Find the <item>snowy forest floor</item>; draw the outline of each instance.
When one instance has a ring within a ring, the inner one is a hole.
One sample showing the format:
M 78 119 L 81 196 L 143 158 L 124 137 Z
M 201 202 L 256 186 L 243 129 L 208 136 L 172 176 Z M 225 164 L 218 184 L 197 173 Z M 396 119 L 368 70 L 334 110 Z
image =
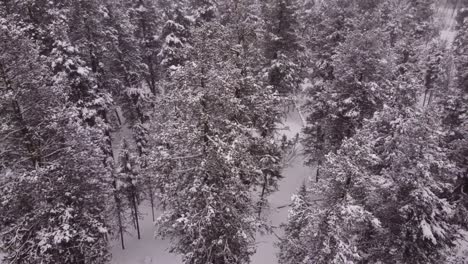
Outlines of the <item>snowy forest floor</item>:
M 272 264 L 277 263 L 275 243 L 278 241 L 277 235 L 280 236 L 282 232 L 280 225 L 287 221 L 289 206 L 287 206 L 291 201 L 291 196 L 299 187 L 304 181 L 308 181 L 311 176 L 313 176 L 314 169 L 309 167 L 304 166 L 304 159 L 301 154 L 301 148 L 299 145 L 297 154 L 287 167 L 283 171 L 284 178 L 280 181 L 278 191 L 272 194 L 269 198 L 270 206 L 269 210 L 263 212 L 267 217 L 269 222 L 274 228 L 274 233 L 264 235 L 258 234 L 256 239 L 257 247 L 257 252 L 252 258 L 252 264 Z M 170 242 L 159 238 L 154 237 L 155 228 L 151 216 L 151 209 L 148 204 L 143 204 L 140 209 L 143 215 L 140 223 L 142 238 L 138 240 L 135 233 L 131 230 L 132 235 L 127 234 L 125 237 L 125 243 L 126 249 L 122 250 L 119 239 L 112 242 L 112 264 L 180 264 L 181 260 L 179 256 L 169 253 L 168 249 Z M 301 131 L 303 125 L 301 117 L 297 111 L 292 111 L 288 115 L 283 125 L 279 130 L 280 134 L 285 134 L 288 138 L 292 138 Z M 155 214 L 157 218 L 162 213 L 158 209 Z

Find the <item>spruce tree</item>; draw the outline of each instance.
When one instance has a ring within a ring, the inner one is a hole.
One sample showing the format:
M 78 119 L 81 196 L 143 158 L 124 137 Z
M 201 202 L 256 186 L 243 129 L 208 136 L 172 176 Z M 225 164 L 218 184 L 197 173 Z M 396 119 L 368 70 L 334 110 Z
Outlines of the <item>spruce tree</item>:
M 263 5 L 263 13 L 265 24 L 264 40 L 266 64 L 265 70 L 268 77 L 268 83 L 272 86 L 274 90 L 283 95 L 288 95 L 295 94 L 298 90 L 301 79 L 301 70 L 299 57 L 302 49 L 300 36 L 298 31 L 299 27 L 298 8 L 298 3 L 294 0 L 273 0 L 269 1 L 265 1 Z
M 12 263 L 104 263 L 110 258 L 106 240 L 109 233 L 105 204 L 101 202 L 107 197 L 106 178 L 107 172 L 102 162 L 104 155 L 100 148 L 103 135 L 98 127 L 89 127 L 81 117 L 83 110 L 68 101 L 68 90 L 62 87 L 69 87 L 69 81 L 62 75 L 56 75 L 48 66 L 52 64 L 44 56 L 40 56 L 41 47 L 26 37 L 25 29 L 3 20 L 0 32 L 3 41 L 0 46 L 1 90 L 2 121 L 4 125 L 0 131 L 4 148 L 0 156 L 5 167 L 1 167 L 1 204 L 0 211 L 1 247 L 7 254 L 6 259 Z
M 282 264 L 287 264 L 304 263 L 309 253 L 307 249 L 311 239 L 313 239 L 313 235 L 310 231 L 309 224 L 312 211 L 311 209 L 312 201 L 310 197 L 310 193 L 304 181 L 297 193 L 292 196 L 292 203 L 289 212 L 287 225 L 285 225 L 285 230 L 278 246 L 279 247 L 278 262 Z
M 228 2 L 220 8 L 223 15 L 222 20 L 228 31 L 228 36 L 232 49 L 232 60 L 240 74 L 235 92 L 235 96 L 246 108 L 233 118 L 262 136 L 255 139 L 248 153 L 257 159 L 263 175 L 262 179 L 243 178 L 244 183 L 257 189 L 260 195 L 258 203 L 258 215 L 260 216 L 263 209 L 268 206 L 267 197 L 276 190 L 278 181 L 282 179 L 281 170 L 282 152 L 276 138 L 276 127 L 284 116 L 281 105 L 284 101 L 275 91 L 268 81 L 262 78 L 263 70 L 262 63 L 265 59 L 262 53 L 262 36 L 261 31 L 263 24 L 261 16 L 261 7 L 256 1 L 248 0 L 233 2 Z
M 177 4 L 173 9 L 169 11 L 168 19 L 165 23 L 161 33 L 162 45 L 158 57 L 162 66 L 169 75 L 174 70 L 185 62 L 189 46 L 190 36 L 189 32 L 192 21 L 188 18 L 182 2 Z
M 405 111 L 386 108 L 365 123 L 364 127 L 354 136 L 346 140 L 338 152 L 328 156 L 323 168 L 322 177 L 317 185 L 318 194 L 325 199 L 319 206 L 312 206 L 313 210 L 310 215 L 309 229 L 316 230 L 308 250 L 308 257 L 313 263 L 371 262 L 394 263 L 438 263 L 446 259 L 454 240 L 458 237 L 460 227 L 454 220 L 455 204 L 450 202 L 446 198 L 455 185 L 458 170 L 450 160 L 445 149 L 440 145 L 439 136 L 443 134 L 438 116 L 434 111 L 421 112 L 413 108 L 409 108 Z
M 320 4 L 312 14 L 320 16 L 315 19 L 314 29 L 310 30 L 311 36 L 306 39 L 312 49 L 310 53 L 316 65 L 311 75 L 312 86 L 307 90 L 308 100 L 304 110 L 308 113 L 308 124 L 304 131 L 305 150 L 309 157 L 308 164 L 317 164 L 319 169 L 324 156 L 330 152 L 334 152 L 340 147 L 342 140 L 353 135 L 361 126 L 364 119 L 372 117 L 373 113 L 382 109 L 383 105 L 396 103 L 403 107 L 410 105 L 416 100 L 416 94 L 423 93 L 423 83 L 419 68 L 424 67 L 421 54 L 427 39 L 433 35 L 431 20 L 432 16 L 422 16 L 422 14 L 431 15 L 428 5 L 420 5 L 403 1 L 342 1 L 338 0 Z M 418 29 L 423 23 L 428 28 L 417 34 Z M 413 40 L 414 48 L 404 46 Z M 399 12 L 412 12 L 410 17 Z M 394 100 L 395 95 L 407 100 Z M 412 33 L 406 34 L 401 27 L 409 27 L 404 29 Z
M 236 85 L 231 74 L 238 72 L 229 62 L 221 60 L 230 56 L 223 47 L 222 26 L 214 22 L 204 23 L 193 32 L 194 47 L 190 62 L 173 75 L 171 85 L 166 91 L 170 91 L 161 103 L 168 119 L 159 124 L 157 141 L 162 143 L 160 167 L 159 187 L 162 191 L 161 200 L 167 211 L 158 219 L 159 235 L 174 237 L 176 243 L 171 250 L 182 255 L 184 263 L 247 263 L 253 251 L 253 244 L 256 227 L 256 220 L 253 214 L 254 209 L 249 187 L 242 182 L 241 177 L 255 177 L 258 173 L 250 155 L 246 155 L 250 142 L 251 134 L 245 126 L 232 119 L 243 107 L 235 96 Z
M 468 36 L 467 32 L 468 26 L 468 2 L 460 2 L 461 8 L 457 17 L 457 33 L 453 45 L 453 54 L 454 78 L 449 88 L 437 103 L 444 107 L 444 123 L 447 133 L 445 139 L 450 149 L 450 157 L 457 165 L 462 170 L 458 176 L 458 183 L 453 192 L 453 199 L 460 202 L 459 212 L 459 223 L 466 225 L 466 219 L 465 214 L 468 209 L 468 200 L 466 195 L 468 192 L 468 161 L 467 157 L 468 151 L 467 115 L 468 107 L 468 67 L 466 60 L 468 57 Z
M 247 23 L 253 16 L 235 11 L 234 17 L 217 17 L 224 6 L 215 5 L 209 1 L 194 4 L 195 24 L 190 33 L 192 46 L 186 62 L 172 73 L 164 88 L 167 93 L 160 101 L 163 111 L 155 118 L 157 135 L 154 139 L 159 146 L 153 154 L 158 165 L 158 186 L 161 190 L 162 202 L 167 212 L 158 220 L 159 234 L 176 238 L 172 250 L 183 255 L 185 263 L 247 263 L 254 251 L 253 245 L 255 234 L 262 222 L 256 216 L 256 202 L 251 192 L 258 186 L 263 186 L 267 176 L 267 186 L 274 182 L 273 174 L 278 174 L 280 157 L 273 139 L 274 122 L 279 116 L 268 117 L 266 110 L 271 109 L 277 112 L 275 102 L 276 98 L 270 88 L 266 89 L 254 79 L 260 71 L 253 61 L 248 60 L 248 54 L 255 54 L 251 45 L 257 41 L 253 25 Z M 237 29 L 232 19 L 236 19 L 240 24 Z M 247 5 L 247 1 L 242 3 L 244 9 Z

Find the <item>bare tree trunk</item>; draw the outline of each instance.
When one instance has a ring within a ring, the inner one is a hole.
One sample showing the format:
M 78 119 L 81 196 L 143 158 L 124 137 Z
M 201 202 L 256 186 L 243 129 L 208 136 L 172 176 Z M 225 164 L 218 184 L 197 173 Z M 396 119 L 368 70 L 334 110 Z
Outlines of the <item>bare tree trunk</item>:
M 427 104 L 428 105 L 432 102 L 434 94 L 434 91 L 432 90 L 429 91 L 429 96 Z
M 426 106 L 426 102 L 428 91 L 428 89 L 426 89 L 424 93 L 423 102 L 422 106 L 425 107 Z
M 136 193 L 133 186 L 132 194 L 132 198 L 133 210 L 132 210 L 134 215 L 135 227 L 137 231 L 137 235 L 138 239 L 141 239 L 141 237 L 139 225 L 138 211 L 138 207 Z
M 154 223 L 155 219 L 154 204 L 154 195 L 152 186 L 150 186 L 152 185 L 148 186 L 150 199 L 151 208 L 152 216 L 152 220 Z
M 316 177 L 316 182 L 320 181 L 319 180 L 320 171 L 321 163 L 323 162 L 319 161 L 317 162 L 316 175 L 315 179 Z
M 117 206 L 117 212 L 118 220 L 119 230 L 121 241 L 121 246 L 123 250 L 125 250 L 124 239 L 123 230 L 123 226 L 121 212 L 122 212 L 121 203 L 120 199 L 116 196 L 118 195 L 116 194 L 114 195 Z
M 261 216 L 262 208 L 264 204 L 264 202 L 266 191 L 267 186 L 268 182 L 268 178 L 267 174 L 264 173 L 264 181 L 262 186 L 262 190 L 259 203 L 258 212 L 258 217 L 260 217 Z

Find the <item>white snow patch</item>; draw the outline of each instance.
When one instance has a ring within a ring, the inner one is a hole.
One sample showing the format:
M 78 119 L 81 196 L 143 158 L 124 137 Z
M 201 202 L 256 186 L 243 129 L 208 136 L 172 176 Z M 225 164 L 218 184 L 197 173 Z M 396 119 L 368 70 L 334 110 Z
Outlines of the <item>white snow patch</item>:
M 435 245 L 437 244 L 436 238 L 435 237 L 432 232 L 431 227 L 425 220 L 426 219 L 423 219 L 420 224 L 421 229 L 423 234 L 423 237 L 429 240 Z

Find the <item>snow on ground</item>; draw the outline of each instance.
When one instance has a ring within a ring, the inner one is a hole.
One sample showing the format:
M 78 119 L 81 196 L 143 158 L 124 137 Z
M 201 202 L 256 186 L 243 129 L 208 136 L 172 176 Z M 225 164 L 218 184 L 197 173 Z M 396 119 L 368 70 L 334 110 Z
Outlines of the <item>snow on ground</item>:
M 309 167 L 304 166 L 304 160 L 302 155 L 298 155 L 292 162 L 289 167 L 285 168 L 283 172 L 284 177 L 279 184 L 279 190 L 269 197 L 270 209 L 267 213 L 273 227 L 275 227 L 274 234 L 262 235 L 257 235 L 257 252 L 252 258 L 252 264 L 271 264 L 278 263 L 276 255 L 278 251 L 274 244 L 278 242 L 277 235 L 282 236 L 282 231 L 279 226 L 287 221 L 289 206 L 285 206 L 291 202 L 291 197 L 297 190 L 304 181 L 308 182 L 309 178 L 313 175 L 313 169 Z M 297 112 L 292 112 L 288 117 L 285 125 L 289 127 L 289 130 L 284 131 L 288 137 L 293 137 L 297 133 L 299 133 L 302 127 L 302 122 L 300 116 Z
M 457 244 L 456 251 L 456 255 L 455 257 L 457 261 L 461 261 L 458 263 L 463 264 L 468 264 L 468 232 L 464 230 L 461 230 L 462 238 L 456 241 L 456 246 Z
M 252 264 L 273 264 L 277 263 L 275 243 L 279 240 L 275 235 L 281 235 L 281 229 L 279 226 L 287 221 L 288 211 L 289 207 L 287 206 L 291 201 L 291 196 L 299 187 L 303 181 L 307 181 L 312 174 L 312 168 L 303 166 L 303 159 L 301 155 L 298 155 L 283 172 L 284 177 L 279 184 L 279 190 L 269 197 L 270 205 L 270 209 L 264 212 L 268 217 L 269 222 L 275 227 L 275 234 L 261 235 L 257 234 L 257 252 L 252 258 Z M 112 242 L 112 264 L 181 264 L 181 258 L 167 251 L 170 242 L 159 238 L 154 238 L 154 233 L 155 229 L 151 217 L 151 211 L 149 206 L 141 206 L 140 210 L 144 213 L 144 218 L 140 221 L 142 239 L 138 240 L 135 235 L 125 235 L 125 250 L 121 250 L 120 240 L 116 240 Z M 302 121 L 298 112 L 291 112 L 288 116 L 284 125 L 284 129 L 280 129 L 280 133 L 284 133 L 287 137 L 291 138 L 301 131 L 302 125 Z M 155 216 L 157 218 L 161 214 L 161 210 L 157 210 Z
M 436 19 L 437 19 L 441 29 L 440 34 L 441 39 L 446 41 L 450 46 L 456 35 L 455 25 L 456 23 L 455 18 L 457 14 L 457 4 L 453 4 L 448 1 L 441 1 L 437 10 L 436 15 Z
M 136 232 L 132 232 L 135 230 L 130 230 L 133 234 L 126 234 L 124 238 L 125 246 L 125 250 L 122 250 L 120 240 L 114 240 L 111 245 L 112 247 L 112 264 L 178 264 L 182 262 L 177 255 L 169 253 L 167 249 L 169 246 L 169 241 L 160 239 L 154 237 L 154 232 L 155 230 L 151 215 L 151 208 L 147 204 L 139 207 L 144 218 L 140 221 L 141 235 L 142 239 L 138 240 L 136 236 Z M 156 209 L 155 214 L 156 218 L 161 215 L 161 211 Z

